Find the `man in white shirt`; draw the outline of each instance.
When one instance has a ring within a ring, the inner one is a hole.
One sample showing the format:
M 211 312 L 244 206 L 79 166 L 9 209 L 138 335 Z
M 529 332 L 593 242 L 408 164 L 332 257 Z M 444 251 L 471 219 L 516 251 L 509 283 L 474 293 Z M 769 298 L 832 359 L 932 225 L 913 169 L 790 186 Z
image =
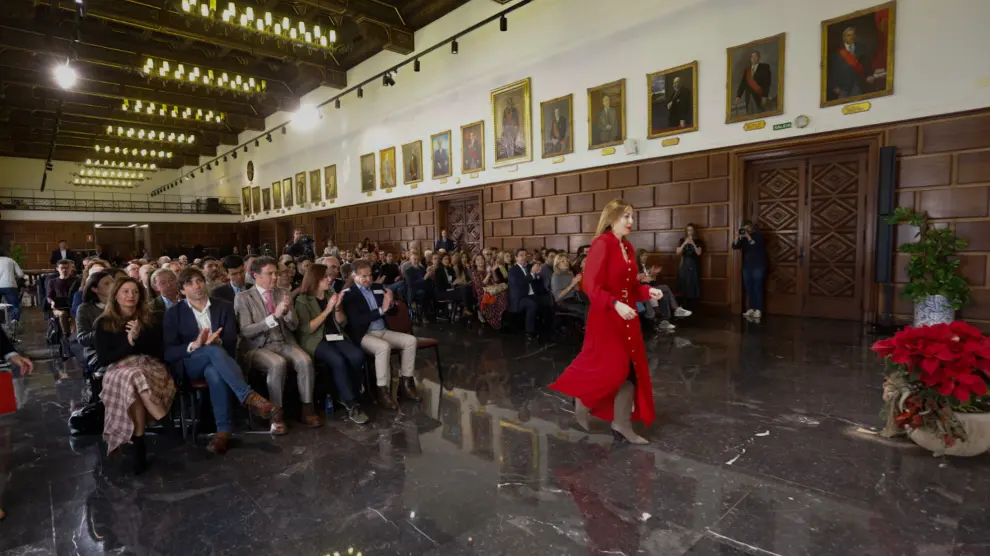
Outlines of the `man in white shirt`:
M 509 311 L 514 313 L 519 312 L 524 314 L 527 339 L 535 339 L 537 332 L 537 321 L 540 316 L 548 317 L 552 307 L 552 301 L 543 284 L 540 274 L 540 263 L 529 265 L 528 260 L 528 253 L 526 249 L 521 248 L 516 250 L 516 265 L 509 269 L 509 298 L 510 302 Z
M 233 426 L 230 409 L 230 392 L 234 394 L 238 401 L 263 418 L 271 419 L 272 423 L 283 423 L 281 409 L 253 391 L 243 378 L 244 374 L 234 358 L 237 341 L 235 313 L 232 304 L 220 299 L 208 297 L 204 274 L 196 268 L 188 267 L 180 272 L 177 279 L 185 299 L 174 305 L 166 312 L 163 324 L 165 359 L 174 378 L 179 382 L 205 380 L 208 384 L 217 430 L 209 449 L 218 454 L 226 453 Z
M 7 304 L 11 305 L 10 314 L 10 319 L 15 322 L 20 320 L 21 301 L 20 290 L 18 286 L 17 280 L 24 277 L 24 272 L 14 260 L 6 255 L 7 254 L 0 248 L 0 295 Z

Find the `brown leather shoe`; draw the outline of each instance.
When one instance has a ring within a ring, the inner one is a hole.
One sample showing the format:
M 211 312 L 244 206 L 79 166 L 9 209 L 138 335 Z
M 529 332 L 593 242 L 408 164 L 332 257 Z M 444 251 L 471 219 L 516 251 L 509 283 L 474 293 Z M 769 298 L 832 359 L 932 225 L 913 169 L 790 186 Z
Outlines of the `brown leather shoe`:
M 284 415 L 282 409 L 275 405 L 275 410 L 271 413 L 270 422 L 270 434 L 277 436 L 284 435 L 288 432 L 284 420 Z
M 244 405 L 256 415 L 264 419 L 272 419 L 273 414 L 280 408 L 255 392 L 251 392 L 244 402 Z
M 228 445 L 232 434 L 228 432 L 217 432 L 208 447 L 209 451 L 218 455 L 224 455 L 228 450 Z
M 316 428 L 321 427 L 323 423 L 315 411 L 312 404 L 303 404 L 302 409 L 302 420 L 305 425 L 311 428 Z
M 376 400 L 379 406 L 380 406 L 384 409 L 393 410 L 399 409 L 397 405 L 391 398 L 389 388 L 380 386 L 377 389 Z
M 398 397 L 417 402 L 421 401 L 421 398 L 418 394 L 416 387 L 415 379 L 412 377 L 402 377 L 400 379 L 398 391 Z

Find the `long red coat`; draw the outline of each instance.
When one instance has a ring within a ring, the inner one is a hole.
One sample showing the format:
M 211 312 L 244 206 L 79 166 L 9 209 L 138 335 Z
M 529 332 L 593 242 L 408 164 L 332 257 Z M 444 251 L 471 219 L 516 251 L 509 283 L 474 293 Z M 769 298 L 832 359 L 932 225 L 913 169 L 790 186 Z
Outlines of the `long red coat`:
M 624 260 L 618 239 L 609 231 L 594 239 L 584 266 L 584 289 L 591 302 L 582 351 L 550 388 L 579 399 L 591 410 L 592 415 L 611 422 L 614 417 L 614 398 L 619 388 L 629 375 L 631 361 L 635 371 L 636 392 L 632 418 L 650 424 L 655 418 L 654 402 L 647 360 L 638 316 L 625 322 L 616 311 L 612 303 L 617 300 L 634 308 L 636 303 L 649 300 L 649 286 L 639 283 L 634 249 L 630 243 L 623 239 L 629 261 Z

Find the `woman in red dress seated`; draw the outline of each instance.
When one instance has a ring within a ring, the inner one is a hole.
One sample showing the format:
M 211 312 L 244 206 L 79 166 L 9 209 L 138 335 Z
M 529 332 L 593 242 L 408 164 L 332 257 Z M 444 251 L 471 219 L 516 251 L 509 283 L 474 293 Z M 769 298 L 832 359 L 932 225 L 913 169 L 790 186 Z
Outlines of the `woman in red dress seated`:
M 591 304 L 582 351 L 550 388 L 575 398 L 575 419 L 587 430 L 590 415 L 612 422 L 613 434 L 634 444 L 648 444 L 647 440 L 635 433 L 632 427 L 632 420 L 642 421 L 648 426 L 655 418 L 654 403 L 648 365 L 638 317 L 635 307 L 637 302 L 661 299 L 662 292 L 638 281 L 634 247 L 624 238 L 633 227 L 633 208 L 619 200 L 613 200 L 604 208 L 596 230 L 596 235 L 584 264 L 584 290 L 590 299 Z

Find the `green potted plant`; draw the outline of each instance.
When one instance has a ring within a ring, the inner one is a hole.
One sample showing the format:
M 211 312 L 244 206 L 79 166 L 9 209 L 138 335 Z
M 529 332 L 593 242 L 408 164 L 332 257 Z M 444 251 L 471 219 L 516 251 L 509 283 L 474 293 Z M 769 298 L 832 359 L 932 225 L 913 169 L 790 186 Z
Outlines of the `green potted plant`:
M 968 245 L 966 240 L 956 235 L 955 231 L 947 227 L 935 227 L 929 221 L 928 214 L 904 207 L 897 207 L 892 215 L 885 220 L 890 224 L 906 223 L 918 229 L 915 240 L 898 246 L 899 251 L 910 254 L 911 258 L 907 266 L 908 282 L 902 294 L 914 302 L 914 326 L 920 326 L 952 322 L 955 317 L 955 311 L 969 304 L 971 297 L 970 288 L 958 271 L 961 262 L 956 256 L 957 252 Z
M 25 250 L 24 246 L 12 243 L 10 251 L 10 258 L 14 260 L 17 264 L 19 266 L 23 269 L 25 260 Z

